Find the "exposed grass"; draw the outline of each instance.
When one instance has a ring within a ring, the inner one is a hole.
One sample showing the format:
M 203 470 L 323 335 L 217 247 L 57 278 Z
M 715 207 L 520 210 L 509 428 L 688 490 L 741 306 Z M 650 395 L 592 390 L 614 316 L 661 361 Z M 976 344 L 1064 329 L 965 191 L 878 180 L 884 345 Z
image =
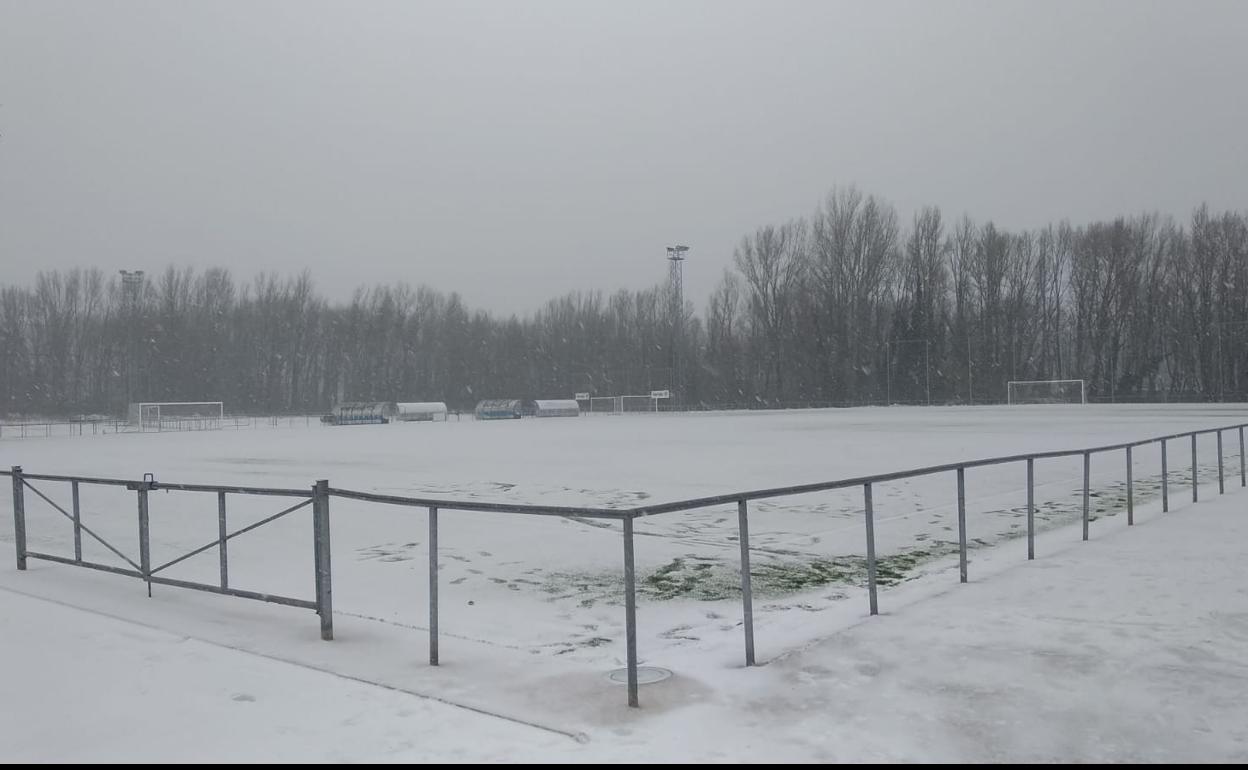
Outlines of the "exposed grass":
M 638 596 L 654 600 L 689 599 L 717 601 L 741 596 L 740 574 L 736 560 L 688 554 L 677 558 L 638 578 Z M 779 597 L 830 585 L 867 586 L 867 569 L 865 556 L 850 555 L 825 558 L 797 558 L 784 561 L 755 561 L 751 566 L 752 589 L 757 597 Z M 957 553 L 957 542 L 925 539 L 920 545 L 877 557 L 877 584 L 883 587 L 896 585 L 917 576 L 925 565 Z M 613 604 L 621 602 L 622 578 L 618 575 L 578 575 L 562 573 L 549 576 L 543 588 L 554 600 L 575 598 L 586 608 L 602 600 Z M 1077 487 L 1061 500 L 1046 500 L 1036 503 L 1036 531 L 1041 532 L 1078 521 L 1082 516 L 1082 487 Z M 1089 492 L 1089 521 L 1124 514 L 1127 506 L 1126 480 L 1101 485 Z M 1133 480 L 1133 497 L 1137 506 L 1161 499 L 1162 484 L 1160 474 Z M 1169 495 L 1172 506 L 1190 502 L 1190 468 L 1172 470 L 1169 475 Z M 985 538 L 974 538 L 967 544 L 970 549 L 995 545 L 1025 536 L 1025 527 L 1013 525 L 1005 531 Z M 976 514 L 1026 517 L 1025 505 Z M 1217 481 L 1217 465 L 1197 469 L 1200 484 Z M 1226 485 L 1238 484 L 1238 474 L 1227 465 Z

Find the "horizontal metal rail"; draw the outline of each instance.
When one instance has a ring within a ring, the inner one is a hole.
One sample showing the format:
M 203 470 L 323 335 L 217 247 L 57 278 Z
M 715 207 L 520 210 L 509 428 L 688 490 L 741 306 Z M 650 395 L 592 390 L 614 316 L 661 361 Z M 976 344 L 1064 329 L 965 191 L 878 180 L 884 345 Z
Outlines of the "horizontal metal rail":
M 134 487 L 145 484 L 149 490 L 158 490 L 242 494 L 246 495 L 271 496 L 308 497 L 310 493 L 305 489 L 252 487 L 228 485 L 191 484 L 104 478 L 48 474 L 37 474 L 22 472 L 22 477 L 27 480 L 35 480 L 111 486 Z M 1 476 L 13 476 L 12 470 L 0 471 Z
M 232 588 L 223 588 L 212 585 L 151 575 L 146 576 L 140 571 L 87 561 L 75 561 L 74 559 L 27 550 L 26 557 L 77 566 L 143 579 L 151 583 L 185 588 L 218 594 L 227 595 L 306 609 L 317 609 L 315 602 L 277 595 Z
M 747 501 L 857 487 L 864 485 L 958 471 L 964 469 L 1038 460 L 1088 455 L 1121 450 L 1166 441 L 1248 427 L 1247 423 L 1230 426 L 1192 431 L 1122 443 L 1081 449 L 1048 451 L 964 461 L 830 481 L 725 494 L 639 507 L 630 512 L 632 516 L 648 516 Z
M 428 498 L 418 498 L 362 492 L 330 487 L 327 492 L 332 496 L 369 502 L 416 507 L 435 507 L 441 510 L 460 510 L 482 512 L 494 512 L 554 516 L 573 516 L 615 519 L 631 518 L 635 514 L 628 509 L 619 509 L 536 505 L 458 501 Z
M 308 497 L 309 493 L 307 489 L 266 488 L 194 484 L 157 482 L 152 482 L 151 489 L 157 491 L 161 490 L 174 491 L 201 492 L 217 493 L 222 492 L 247 495 L 264 496 Z
M 89 484 L 127 487 L 138 482 L 120 479 L 113 479 L 43 474 L 33 474 L 22 472 L 22 478 L 29 480 L 41 480 L 46 481 L 69 482 L 77 481 L 83 484 Z M 12 476 L 12 471 L 0 471 L 1 475 Z

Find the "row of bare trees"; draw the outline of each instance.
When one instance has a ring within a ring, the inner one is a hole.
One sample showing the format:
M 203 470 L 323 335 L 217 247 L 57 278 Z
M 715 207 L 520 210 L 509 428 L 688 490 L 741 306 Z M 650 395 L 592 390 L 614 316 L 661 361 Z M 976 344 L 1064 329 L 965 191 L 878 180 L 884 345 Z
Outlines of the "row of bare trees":
M 851 188 L 832 191 L 810 216 L 763 226 L 743 238 L 702 315 L 674 305 L 663 286 L 641 291 L 575 293 L 551 301 L 529 317 L 498 317 L 467 308 L 458 295 L 399 285 L 360 289 L 349 303 L 330 303 L 318 294 L 308 273 L 286 278 L 266 275 L 241 283 L 224 269 L 174 269 L 131 285 L 93 269 L 42 273 L 31 287 L 0 287 L 0 412 L 13 415 L 117 414 L 131 401 L 224 400 L 231 412 L 321 411 L 340 399 L 435 399 L 465 409 L 481 398 L 635 394 L 672 388 L 685 407 L 906 402 L 1002 402 L 1009 380 L 1084 379 L 1095 400 L 1248 399 L 1248 217 L 1239 212 L 1212 213 L 1203 205 L 1183 224 L 1151 214 L 1074 227 L 1066 223 L 1014 233 L 964 217 L 949 222 L 937 208 L 925 208 L 904 224 L 889 203 Z
M 718 371 L 735 364 L 743 374 L 728 387 L 765 402 L 993 402 L 1003 400 L 1010 380 L 1084 379 L 1091 398 L 1102 400 L 1227 399 L 1248 397 L 1248 273 L 1248 216 L 1233 211 L 1215 215 L 1202 205 L 1186 227 L 1152 213 L 1075 227 L 1065 223 L 1015 234 L 965 217 L 948 223 L 937 208 L 922 209 L 904 229 L 890 204 L 851 188 L 833 191 L 811 217 L 763 227 L 743 238 L 735 253 L 735 270 L 727 272 L 709 307 L 707 353 Z M 714 396 L 732 399 L 730 389 Z

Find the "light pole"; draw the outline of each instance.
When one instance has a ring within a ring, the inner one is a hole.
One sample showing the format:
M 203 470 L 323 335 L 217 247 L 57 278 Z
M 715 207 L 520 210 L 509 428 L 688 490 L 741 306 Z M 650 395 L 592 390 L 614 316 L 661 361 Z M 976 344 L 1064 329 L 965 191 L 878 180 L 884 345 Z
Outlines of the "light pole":
M 127 412 L 133 400 L 136 348 L 138 329 L 137 318 L 138 312 L 138 299 L 144 280 L 144 271 L 140 270 L 129 271 L 120 269 L 124 300 L 127 307 L 128 325 L 127 335 L 128 339 L 126 391 L 126 404 Z
M 689 247 L 684 245 L 674 245 L 666 247 L 669 263 L 669 288 L 670 292 L 672 323 L 671 358 L 671 388 L 678 394 L 677 398 L 683 399 L 683 390 L 680 367 L 680 346 L 683 341 L 683 262 Z

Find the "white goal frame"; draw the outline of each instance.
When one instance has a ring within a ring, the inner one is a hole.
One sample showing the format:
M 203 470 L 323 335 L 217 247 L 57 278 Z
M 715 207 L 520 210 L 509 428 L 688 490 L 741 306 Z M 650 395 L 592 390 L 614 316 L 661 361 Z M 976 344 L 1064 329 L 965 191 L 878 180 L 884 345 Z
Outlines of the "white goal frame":
M 592 397 L 588 399 L 589 405 L 588 414 L 620 414 L 622 411 L 620 397 L 616 396 L 603 396 L 601 397 Z M 605 409 L 599 407 L 601 406 L 609 406 Z
M 192 430 L 213 430 L 222 428 L 224 413 L 224 406 L 222 401 L 206 401 L 202 402 L 140 402 L 130 404 L 129 423 L 141 432 L 185 431 Z
M 1011 405 L 1026 404 L 1041 404 L 1050 402 L 1038 401 L 1021 401 L 1016 395 L 1016 386 L 1041 385 L 1054 386 L 1073 385 L 1077 384 L 1079 388 L 1079 403 L 1087 404 L 1086 382 L 1081 379 L 1068 379 L 1066 380 L 1043 380 L 1021 381 L 1008 381 L 1007 386 L 1007 404 Z M 1073 401 L 1062 401 L 1054 403 L 1077 403 Z
M 639 394 L 635 395 L 623 395 L 618 397 L 620 406 L 618 410 L 622 413 L 654 413 L 658 412 L 658 398 L 651 394 Z M 644 408 L 626 408 L 626 404 L 631 405 L 636 405 L 645 404 Z

